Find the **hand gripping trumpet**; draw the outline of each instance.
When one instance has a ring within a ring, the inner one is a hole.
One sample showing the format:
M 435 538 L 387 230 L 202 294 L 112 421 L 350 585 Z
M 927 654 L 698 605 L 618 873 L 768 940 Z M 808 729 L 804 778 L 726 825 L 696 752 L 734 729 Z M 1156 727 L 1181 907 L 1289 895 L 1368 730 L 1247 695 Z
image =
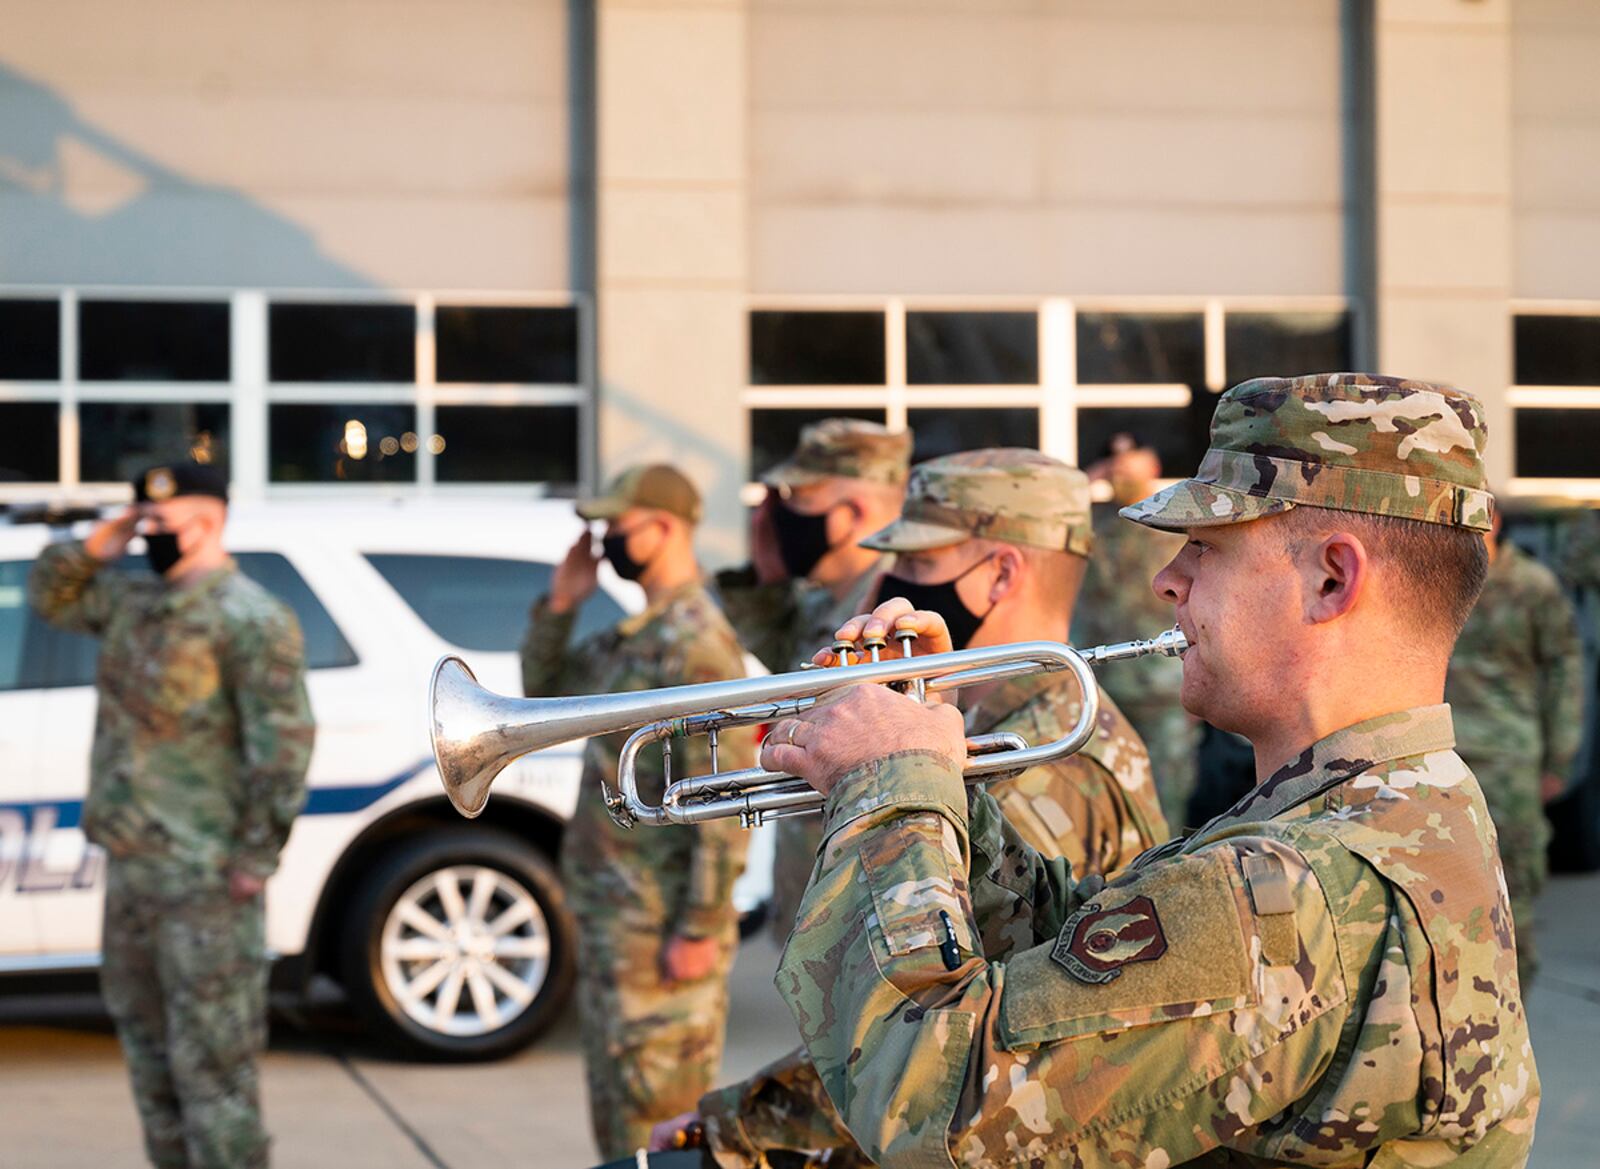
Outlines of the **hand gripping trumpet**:
M 431 739 L 449 801 L 467 818 L 481 813 L 496 775 L 521 755 L 572 740 L 633 730 L 621 752 L 616 791 L 605 790 L 606 807 L 618 825 L 688 824 L 737 815 L 747 828 L 774 817 L 818 811 L 824 798 L 799 778 L 757 768 L 717 770 L 718 736 L 730 728 L 769 722 L 809 709 L 819 698 L 843 686 L 868 683 L 891 685 L 918 699 L 968 686 L 1039 673 L 1071 671 L 1083 696 L 1077 721 L 1067 734 L 1053 742 L 1031 745 L 1014 733 L 969 737 L 966 781 L 977 782 L 1046 763 L 1081 750 L 1094 734 L 1100 708 L 1092 665 L 1153 655 L 1178 656 L 1188 647 L 1182 631 L 1175 628 L 1156 637 L 1079 650 L 1060 643 L 1037 641 L 911 657 L 913 631 L 897 632 L 905 657 L 879 661 L 883 642 L 865 644 L 867 660 L 856 662 L 849 642 L 833 647 L 839 665 L 774 675 L 604 695 L 530 699 L 502 696 L 482 688 L 460 657 L 446 656 L 436 666 L 430 687 Z M 673 780 L 671 773 L 671 740 L 705 734 L 710 750 L 712 772 Z M 660 743 L 666 783 L 660 804 L 653 805 L 640 798 L 636 767 L 641 750 Z

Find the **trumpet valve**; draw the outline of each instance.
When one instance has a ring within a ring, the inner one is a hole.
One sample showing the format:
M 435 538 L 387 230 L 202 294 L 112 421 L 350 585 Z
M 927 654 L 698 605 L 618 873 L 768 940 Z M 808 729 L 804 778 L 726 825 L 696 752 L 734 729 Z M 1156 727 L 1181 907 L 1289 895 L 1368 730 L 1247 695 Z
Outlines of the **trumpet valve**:
M 854 646 L 852 642 L 845 640 L 838 640 L 833 643 L 832 651 L 836 658 L 838 666 L 848 666 L 852 664 L 851 656 L 854 651 Z
M 862 645 L 869 655 L 871 662 L 876 663 L 881 660 L 881 653 L 887 644 L 887 640 L 882 636 L 863 639 Z

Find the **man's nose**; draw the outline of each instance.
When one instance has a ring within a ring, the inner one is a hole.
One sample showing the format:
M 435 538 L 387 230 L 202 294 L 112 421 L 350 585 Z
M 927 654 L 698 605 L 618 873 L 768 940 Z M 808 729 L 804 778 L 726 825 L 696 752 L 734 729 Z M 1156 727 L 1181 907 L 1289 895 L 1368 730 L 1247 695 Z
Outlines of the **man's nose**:
M 1190 582 L 1188 576 L 1177 568 L 1178 558 L 1176 557 L 1155 575 L 1151 586 L 1156 595 L 1164 601 L 1175 605 L 1183 603 L 1187 597 Z

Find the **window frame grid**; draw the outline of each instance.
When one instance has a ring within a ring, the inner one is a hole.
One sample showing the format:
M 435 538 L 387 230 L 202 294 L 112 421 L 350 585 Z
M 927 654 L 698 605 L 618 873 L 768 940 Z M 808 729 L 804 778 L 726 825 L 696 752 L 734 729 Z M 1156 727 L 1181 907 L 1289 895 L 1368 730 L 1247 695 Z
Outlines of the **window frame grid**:
M 0 289 L 0 299 L 55 299 L 59 307 L 59 380 L 0 380 L 0 402 L 57 402 L 58 480 L 0 484 L 0 502 L 37 500 L 45 489 L 75 502 L 110 503 L 127 500 L 130 488 L 123 483 L 81 479 L 79 404 L 95 402 L 167 404 L 210 403 L 231 406 L 230 469 L 234 499 L 244 502 L 275 498 L 437 496 L 523 497 L 566 493 L 573 485 L 537 481 L 437 484 L 433 456 L 424 442 L 416 453 L 416 479 L 406 483 L 275 484 L 269 480 L 268 419 L 272 405 L 344 402 L 415 407 L 419 433 L 430 434 L 436 406 L 575 405 L 579 413 L 578 487 L 595 482 L 595 381 L 591 340 L 594 328 L 593 300 L 585 294 L 557 291 L 445 289 L 433 290 L 224 288 L 176 286 L 67 286 L 7 285 Z M 78 372 L 78 307 L 84 299 L 158 300 L 209 300 L 229 304 L 230 378 L 225 381 L 82 381 Z M 360 382 L 274 383 L 269 379 L 268 318 L 271 303 L 412 304 L 416 309 L 416 379 L 412 382 Z M 578 319 L 577 383 L 436 383 L 433 312 L 440 305 L 574 308 Z
M 1566 385 L 1548 386 L 1517 383 L 1514 379 L 1507 391 L 1507 405 L 1509 409 L 1514 444 L 1518 410 L 1522 408 L 1566 409 L 1600 409 L 1600 386 Z M 1600 475 L 1584 478 L 1544 478 L 1513 475 L 1506 483 L 1507 493 L 1513 496 L 1561 497 L 1577 501 L 1600 501 Z M 1516 317 L 1524 315 L 1600 317 L 1600 300 L 1578 299 L 1566 300 L 1514 299 L 1510 301 L 1508 326 L 1514 330 Z
M 930 408 L 1032 407 L 1039 411 L 1040 450 L 1074 464 L 1078 457 L 1078 410 L 1086 408 L 1188 408 L 1194 395 L 1190 386 L 1174 383 L 1079 383 L 1076 323 L 1079 313 L 1200 313 L 1204 323 L 1205 384 L 1208 392 L 1219 395 L 1226 387 L 1226 320 L 1229 312 L 1348 313 L 1353 335 L 1359 335 L 1362 310 L 1357 302 L 1343 296 L 1056 296 L 809 294 L 749 295 L 744 311 L 869 311 L 885 313 L 885 383 L 881 385 L 746 385 L 740 399 L 747 413 L 753 409 L 883 409 L 890 428 L 904 428 L 908 410 Z M 1034 312 L 1038 323 L 1038 383 L 1032 384 L 911 385 L 906 378 L 906 314 L 919 311 Z M 757 483 L 746 483 L 741 495 L 748 501 L 759 500 L 763 488 Z

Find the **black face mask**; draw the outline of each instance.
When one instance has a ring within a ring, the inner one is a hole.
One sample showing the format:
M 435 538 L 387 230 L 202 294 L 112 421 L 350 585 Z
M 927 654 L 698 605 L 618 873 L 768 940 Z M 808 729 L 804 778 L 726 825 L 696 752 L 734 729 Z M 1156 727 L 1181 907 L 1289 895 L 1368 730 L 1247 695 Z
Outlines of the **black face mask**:
M 177 532 L 158 532 L 144 534 L 147 560 L 151 568 L 156 574 L 164 577 L 171 568 L 175 566 L 182 557 Z
M 890 574 L 883 576 L 873 608 L 892 597 L 904 597 L 916 609 L 933 611 L 943 618 L 949 632 L 953 648 L 959 650 L 966 648 L 990 612 L 979 614 L 972 611 L 961 598 L 956 588 L 957 582 L 988 561 L 987 556 L 948 581 L 935 584 L 920 583 Z
M 793 510 L 780 500 L 774 503 L 771 512 L 772 522 L 780 556 L 786 571 L 795 579 L 806 577 L 816 565 L 832 548 L 827 537 L 827 510 L 817 514 L 806 514 Z
M 644 572 L 649 565 L 632 557 L 626 548 L 633 531 L 622 533 L 616 533 L 605 536 L 602 540 L 604 555 L 618 576 L 624 580 L 636 581 Z

